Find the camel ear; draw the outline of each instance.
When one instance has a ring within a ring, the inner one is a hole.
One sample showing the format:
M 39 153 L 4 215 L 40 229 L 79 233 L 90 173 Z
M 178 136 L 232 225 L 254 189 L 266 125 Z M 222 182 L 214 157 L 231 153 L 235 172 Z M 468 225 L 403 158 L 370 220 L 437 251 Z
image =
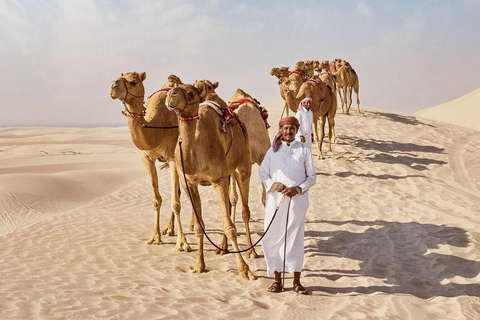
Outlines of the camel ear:
M 146 78 L 146 72 L 143 72 L 139 73 L 139 79 L 143 82 Z
M 121 72 L 120 77 L 123 77 L 124 75 L 124 73 L 122 73 Z
M 218 88 L 219 83 L 218 82 L 214 82 L 213 84 L 213 88 L 215 89 Z

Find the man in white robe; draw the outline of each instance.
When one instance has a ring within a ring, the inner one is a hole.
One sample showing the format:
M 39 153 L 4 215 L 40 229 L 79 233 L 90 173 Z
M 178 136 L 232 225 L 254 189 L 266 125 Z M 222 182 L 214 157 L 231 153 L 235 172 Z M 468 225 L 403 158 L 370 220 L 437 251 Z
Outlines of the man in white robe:
M 266 155 L 259 168 L 260 177 L 267 190 L 264 227 L 265 231 L 272 220 L 277 206 L 280 202 L 282 197 L 285 196 L 285 200 L 280 206 L 273 222 L 262 240 L 262 246 L 267 266 L 267 276 L 275 275 L 275 281 L 267 290 L 271 292 L 280 292 L 284 290 L 281 281 L 281 275 L 285 258 L 285 272 L 294 273 L 293 287 L 295 292 L 306 295 L 308 291 L 300 284 L 300 275 L 303 267 L 304 253 L 304 230 L 306 213 L 309 204 L 308 189 L 316 183 L 316 174 L 310 149 L 294 139 L 299 126 L 298 120 L 294 117 L 286 117 L 279 122 L 280 131 L 277 135 L 271 148 L 267 151 Z M 284 256 L 285 244 L 285 231 L 288 207 L 289 207 L 286 248 L 286 253 Z
M 299 105 L 297 112 L 295 116 L 299 122 L 300 126 L 295 137 L 297 141 L 299 141 L 309 148 L 311 149 L 312 143 L 312 137 L 313 129 L 312 131 L 313 119 L 313 112 L 311 111 L 311 107 L 312 99 L 307 97 L 302 100 Z

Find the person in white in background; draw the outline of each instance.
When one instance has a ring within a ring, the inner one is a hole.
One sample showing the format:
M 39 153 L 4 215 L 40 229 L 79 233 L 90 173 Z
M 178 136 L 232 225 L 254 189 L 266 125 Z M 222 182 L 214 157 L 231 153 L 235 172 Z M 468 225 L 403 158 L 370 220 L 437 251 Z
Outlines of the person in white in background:
M 295 138 L 302 143 L 307 147 L 311 149 L 312 143 L 312 136 L 313 112 L 311 111 L 312 99 L 307 97 L 302 100 L 299 105 L 297 112 L 295 116 L 300 124 L 300 128 L 299 128 Z
M 312 134 L 313 132 L 312 128 L 313 120 L 313 113 L 311 109 L 312 107 L 312 98 L 305 98 L 299 103 L 297 112 L 295 116 L 300 124 L 300 128 L 299 128 L 295 138 L 309 148 L 312 149 Z
M 262 240 L 262 247 L 267 266 L 267 273 L 269 277 L 275 274 L 275 282 L 268 288 L 268 292 L 280 292 L 284 290 L 281 280 L 285 260 L 285 272 L 294 273 L 293 286 L 293 291 L 299 294 L 308 294 L 308 290 L 304 288 L 300 282 L 300 276 L 303 268 L 304 252 L 304 231 L 306 214 L 309 204 L 308 189 L 316 183 L 316 175 L 311 150 L 294 138 L 300 124 L 295 117 L 286 117 L 279 122 L 280 131 L 276 135 L 272 146 L 267 152 L 259 168 L 259 174 L 267 192 L 266 197 L 264 227 L 265 231 L 273 218 L 278 204 L 283 196 L 287 197 L 281 204 L 270 228 Z M 288 225 L 286 231 L 287 213 L 288 209 Z M 285 245 L 285 236 L 288 238 Z

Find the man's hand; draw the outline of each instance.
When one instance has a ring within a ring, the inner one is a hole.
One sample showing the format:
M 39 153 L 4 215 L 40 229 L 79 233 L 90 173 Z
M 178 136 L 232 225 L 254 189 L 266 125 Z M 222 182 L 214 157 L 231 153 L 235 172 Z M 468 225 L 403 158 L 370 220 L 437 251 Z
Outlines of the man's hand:
M 300 141 L 303 143 L 307 142 L 306 141 L 304 136 L 302 134 L 300 137 Z
M 281 192 L 284 194 L 290 197 L 292 197 L 298 194 L 299 193 L 297 187 L 289 187 L 291 188 L 286 188 Z
M 281 183 L 277 182 L 273 183 L 273 184 L 271 188 L 274 190 L 278 192 L 283 192 L 286 188 L 286 186 Z

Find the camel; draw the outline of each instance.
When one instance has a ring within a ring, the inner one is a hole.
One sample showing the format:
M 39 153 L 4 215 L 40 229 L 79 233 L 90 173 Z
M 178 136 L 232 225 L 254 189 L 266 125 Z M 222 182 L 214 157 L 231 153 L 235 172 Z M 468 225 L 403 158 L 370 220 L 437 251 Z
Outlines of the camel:
M 250 140 L 250 152 L 252 159 L 252 164 L 257 163 L 259 166 L 270 146 L 270 139 L 268 133 L 268 124 L 266 121 L 268 114 L 265 108 L 261 107 L 258 101 L 240 89 L 237 89 L 236 93 L 232 96 L 228 104 L 228 108 L 236 113 L 245 127 Z M 214 101 L 221 106 L 225 103 L 214 90 L 218 87 L 218 82 L 213 83 L 208 80 L 197 80 L 194 84 L 198 91 L 202 101 Z M 231 214 L 232 220 L 235 224 L 236 205 L 238 201 L 238 195 L 236 191 L 236 185 L 238 182 L 235 176 L 231 176 L 230 194 Z M 248 204 L 248 201 L 242 197 L 242 218 L 247 228 L 246 215 L 250 216 Z M 221 254 L 227 253 L 228 243 L 225 234 L 220 246 L 223 250 L 216 249 L 214 253 Z M 265 191 L 263 188 L 262 197 L 262 203 L 265 204 Z M 253 249 L 247 256 L 251 254 L 255 257 L 258 256 Z
M 347 100 L 347 94 L 349 82 L 350 72 L 345 66 L 341 64 L 342 59 L 336 59 L 329 63 L 330 72 L 335 78 L 336 86 L 336 90 L 341 101 L 342 112 L 348 115 L 349 111 Z
M 317 71 L 319 79 L 324 82 L 328 85 L 336 92 L 336 85 L 335 78 L 329 71 L 329 64 L 328 60 L 325 60 L 320 63 L 316 60 L 317 64 L 315 66 L 315 71 Z
M 251 160 L 248 135 L 244 127 L 229 109 L 222 109 L 213 103 L 200 103 L 199 91 L 192 85 L 181 84 L 171 89 L 167 94 L 166 104 L 169 109 L 179 117 L 180 140 L 175 150 L 175 160 L 183 176 L 181 183 L 187 195 L 189 195 L 196 214 L 195 225 L 198 247 L 197 261 L 193 269 L 193 273 L 201 273 L 205 271 L 203 239 L 204 222 L 202 218 L 201 201 L 197 185 L 210 185 L 214 188 L 222 212 L 224 232 L 232 242 L 237 258 L 239 278 L 249 280 L 256 279 L 243 259 L 238 246 L 236 229 L 230 215 L 229 194 L 229 176 L 235 174 L 239 182 L 241 195 L 248 198 L 250 175 L 251 177 Z M 250 232 L 247 228 L 247 241 L 250 248 L 251 246 Z M 225 120 L 230 117 L 229 121 Z M 250 217 L 246 217 L 248 221 Z
M 146 78 L 146 73 L 129 72 L 122 75 L 111 84 L 110 95 L 111 99 L 119 99 L 124 103 L 125 109 L 122 113 L 127 117 L 127 121 L 132 141 L 139 150 L 141 158 L 150 178 L 153 194 L 153 205 L 155 217 L 154 231 L 147 244 L 162 244 L 159 219 L 162 199 L 158 189 L 158 178 L 155 163 L 156 159 L 169 164 L 172 183 L 172 197 L 171 201 L 172 217 L 174 216 L 177 223 L 177 238 L 175 250 L 180 251 L 191 251 L 183 232 L 180 220 L 180 194 L 179 179 L 175 163 L 174 152 L 179 133 L 177 117 L 166 108 L 165 101 L 168 89 L 159 90 L 150 96 L 145 109 L 143 103 L 145 91 L 143 82 Z M 173 228 L 173 220 L 171 217 L 169 226 L 161 233 L 165 234 L 174 235 Z
M 254 98 L 241 89 L 239 87 L 233 96 L 228 100 L 229 108 L 233 109 L 235 113 L 237 113 L 240 119 L 245 126 L 250 138 L 250 148 L 252 160 L 252 164 L 254 163 L 260 165 L 271 144 L 268 132 L 269 126 L 267 122 L 268 114 L 265 108 Z M 262 203 L 265 204 L 265 190 L 263 187 L 262 196 Z
M 359 91 L 359 81 L 357 73 L 355 71 L 348 62 L 345 61 L 344 65 L 349 73 L 348 81 L 347 86 L 347 99 L 348 103 L 347 108 L 347 113 L 349 113 L 352 102 L 352 90 L 355 91 L 356 95 L 357 110 L 358 114 L 361 114 L 360 108 Z
M 313 77 L 314 76 L 315 62 L 319 63 L 318 62 L 318 61 L 309 60 L 305 60 L 304 63 L 304 68 L 303 72 L 305 76 L 306 79 L 309 79 Z
M 272 76 L 276 76 L 279 80 L 285 77 L 288 77 L 290 70 L 289 72 L 289 67 L 276 67 L 271 69 L 270 73 Z
M 183 83 L 178 76 L 172 74 L 167 77 L 167 81 L 162 87 L 162 89 L 166 88 L 170 88 L 176 85 L 177 84 L 183 84 Z
M 296 111 L 301 100 L 306 97 L 312 98 L 312 105 L 314 132 L 315 140 L 317 143 L 318 152 L 317 159 L 325 159 L 322 152 L 322 146 L 325 133 L 325 122 L 328 117 L 329 131 L 328 137 L 329 142 L 328 151 L 332 151 L 331 147 L 332 135 L 335 142 L 336 136 L 334 128 L 335 124 L 334 118 L 336 113 L 337 103 L 335 92 L 328 86 L 325 83 L 313 80 L 306 81 L 300 88 L 298 94 L 294 95 L 294 92 L 291 88 L 290 80 L 287 79 L 281 83 L 281 87 L 284 93 L 288 107 L 292 110 Z M 318 136 L 318 121 L 320 118 L 320 127 L 321 131 L 320 138 Z

